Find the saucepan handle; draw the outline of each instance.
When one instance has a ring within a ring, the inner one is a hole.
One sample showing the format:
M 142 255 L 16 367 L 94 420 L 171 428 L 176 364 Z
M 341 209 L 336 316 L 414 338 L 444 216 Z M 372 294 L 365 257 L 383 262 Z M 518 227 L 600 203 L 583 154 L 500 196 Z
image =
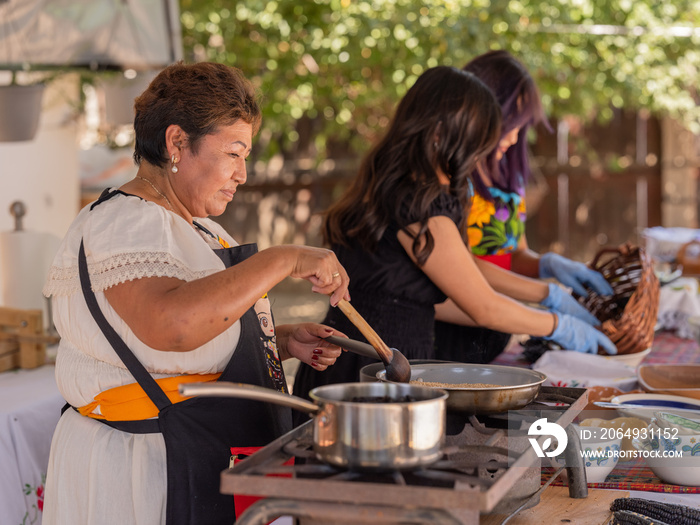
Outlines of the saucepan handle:
M 247 399 L 257 401 L 267 402 L 292 408 L 310 414 L 314 414 L 319 411 L 319 407 L 315 404 L 302 398 L 259 386 L 247 384 L 218 381 L 216 382 L 192 383 L 187 383 L 179 385 L 179 393 L 184 397 L 197 396 L 220 397 L 230 397 Z

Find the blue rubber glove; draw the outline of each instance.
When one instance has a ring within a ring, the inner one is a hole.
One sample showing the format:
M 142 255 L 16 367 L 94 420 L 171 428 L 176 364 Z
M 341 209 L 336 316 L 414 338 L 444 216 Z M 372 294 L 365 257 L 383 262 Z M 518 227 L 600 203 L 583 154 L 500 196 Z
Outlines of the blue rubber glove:
M 581 296 L 586 296 L 587 292 L 584 285 L 587 285 L 600 295 L 608 296 L 614 293 L 612 288 L 600 272 L 588 268 L 585 264 L 568 259 L 552 252 L 548 252 L 541 256 L 539 262 L 539 278 L 554 278 L 566 286 L 572 288 L 575 293 Z
M 579 303 L 566 291 L 560 286 L 555 283 L 548 283 L 549 295 L 539 304 L 557 313 L 561 313 L 571 315 L 593 326 L 600 326 L 600 321 L 583 306 Z
M 599 330 L 584 322 L 572 316 L 564 314 L 557 314 L 558 318 L 558 324 L 552 335 L 543 338 L 554 341 L 566 350 L 574 350 L 580 352 L 597 354 L 599 346 L 603 347 L 604 351 L 611 355 L 617 354 L 617 350 L 615 346 L 609 338 Z

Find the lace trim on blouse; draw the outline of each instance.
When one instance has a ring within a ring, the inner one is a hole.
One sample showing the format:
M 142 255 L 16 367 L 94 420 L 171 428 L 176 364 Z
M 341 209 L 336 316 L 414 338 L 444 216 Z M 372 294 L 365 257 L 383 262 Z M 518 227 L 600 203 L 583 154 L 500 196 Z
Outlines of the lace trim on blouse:
M 166 252 L 148 252 L 144 251 L 117 255 L 104 260 L 92 263 L 88 262 L 88 269 L 93 291 L 101 292 L 111 287 L 124 282 L 146 277 L 172 277 L 188 282 L 204 277 L 218 270 L 192 271 L 181 261 Z M 44 296 L 68 296 L 81 290 L 77 262 L 75 266 L 63 267 L 52 266 L 49 271 L 47 282 L 43 290 Z

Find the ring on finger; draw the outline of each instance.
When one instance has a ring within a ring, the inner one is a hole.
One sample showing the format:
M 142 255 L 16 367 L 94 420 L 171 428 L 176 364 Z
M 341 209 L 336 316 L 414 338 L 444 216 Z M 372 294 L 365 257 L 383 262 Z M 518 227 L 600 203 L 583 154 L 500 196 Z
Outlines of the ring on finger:
M 338 272 L 336 272 L 332 274 L 332 278 L 335 278 L 340 277 L 340 273 Z

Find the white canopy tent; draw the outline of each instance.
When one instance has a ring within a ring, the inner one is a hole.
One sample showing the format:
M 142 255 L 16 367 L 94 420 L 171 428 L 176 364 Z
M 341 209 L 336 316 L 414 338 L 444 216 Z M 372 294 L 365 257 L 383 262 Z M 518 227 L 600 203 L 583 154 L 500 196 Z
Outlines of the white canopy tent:
M 92 69 L 158 69 L 182 58 L 181 35 L 177 0 L 0 0 L 0 69 L 36 69 L 58 67 L 86 67 Z

